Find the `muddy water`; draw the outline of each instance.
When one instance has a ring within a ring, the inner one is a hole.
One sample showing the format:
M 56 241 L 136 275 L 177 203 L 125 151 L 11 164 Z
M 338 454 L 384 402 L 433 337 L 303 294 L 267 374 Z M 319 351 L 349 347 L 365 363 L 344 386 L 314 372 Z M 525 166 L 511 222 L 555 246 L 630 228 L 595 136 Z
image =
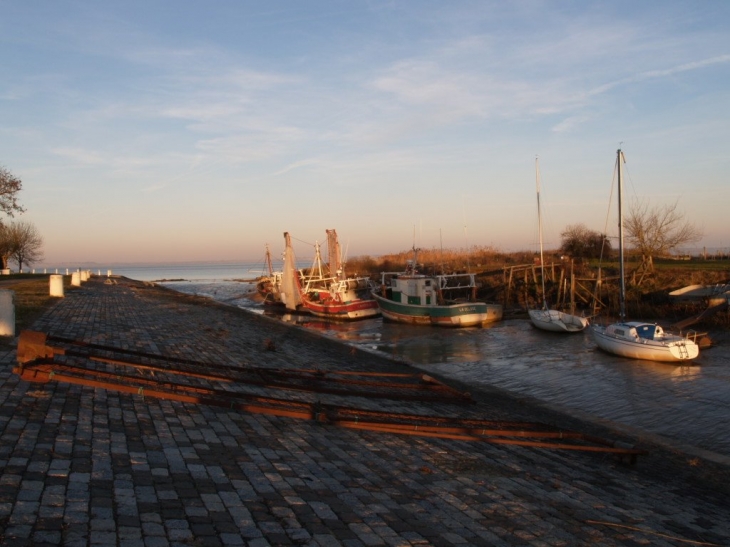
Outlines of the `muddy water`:
M 353 333 L 335 335 L 415 364 L 420 368 L 474 385 L 485 384 L 538 399 L 573 413 L 585 414 L 663 437 L 677 443 L 696 447 L 730 457 L 730 353 L 727 340 L 722 340 L 722 333 L 712 333 L 719 344 L 702 352 L 700 358 L 690 365 L 677 365 L 627 359 L 610 355 L 597 349 L 589 332 L 567 335 L 546 332 L 535 329 L 527 319 L 511 319 L 483 329 L 452 330 L 401 326 L 389 324 L 368 327 L 362 326 L 364 338 Z
M 574 414 L 587 415 L 635 430 L 661 436 L 672 442 L 705 450 L 730 458 L 730 334 L 723 332 L 709 333 L 717 345 L 701 352 L 700 358 L 689 366 L 633 360 L 610 355 L 597 349 L 589 332 L 574 334 L 549 333 L 535 329 L 527 319 L 505 320 L 485 328 L 449 329 L 399 325 L 376 319 L 340 324 L 300 317 L 282 316 L 282 320 L 295 321 L 307 327 L 366 349 L 407 361 L 423 370 L 454 378 L 471 385 L 490 385 L 515 393 L 535 398 Z M 211 297 L 257 311 L 248 300 L 226 296 L 226 290 L 218 288 Z
M 704 449 L 730 456 L 730 356 L 726 345 L 705 350 L 693 365 L 677 365 L 626 359 L 606 354 L 597 349 L 589 332 L 572 335 L 561 335 L 537 330 L 526 320 L 508 320 L 487 329 L 440 333 L 434 336 L 427 335 L 381 344 L 381 350 L 417 363 L 421 368 L 456 378 L 467 383 L 493 385 L 512 392 L 524 394 L 569 410 L 574 410 Z M 383 342 L 392 336 L 384 333 Z

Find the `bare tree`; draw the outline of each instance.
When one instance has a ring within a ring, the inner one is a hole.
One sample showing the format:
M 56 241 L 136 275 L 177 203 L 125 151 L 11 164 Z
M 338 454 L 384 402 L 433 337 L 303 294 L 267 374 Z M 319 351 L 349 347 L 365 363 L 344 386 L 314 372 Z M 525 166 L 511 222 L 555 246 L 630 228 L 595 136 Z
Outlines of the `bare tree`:
M 43 243 L 43 239 L 36 228 L 32 223 L 24 221 L 13 222 L 5 229 L 9 233 L 10 247 L 10 258 L 16 262 L 18 266 L 18 271 L 22 272 L 23 264 L 30 265 L 43 259 L 42 249 Z
M 2 270 L 8 269 L 8 262 L 13 250 L 13 242 L 9 228 L 6 224 L 0 222 L 0 265 Z
M 576 258 L 598 258 L 609 255 L 611 250 L 611 245 L 606 236 L 589 229 L 583 224 L 574 224 L 566 227 L 561 234 L 562 241 L 560 250 L 563 253 Z
M 2 166 L 0 166 L 0 211 L 11 217 L 16 213 L 21 213 L 25 211 L 18 202 L 17 196 L 22 188 L 22 181 Z
M 645 202 L 631 208 L 624 222 L 627 239 L 642 255 L 645 262 L 652 263 L 652 257 L 666 256 L 672 251 L 685 244 L 695 242 L 701 239 L 703 235 L 702 231 L 694 225 L 685 220 L 684 215 L 677 210 L 677 201 L 673 204 L 651 208 Z

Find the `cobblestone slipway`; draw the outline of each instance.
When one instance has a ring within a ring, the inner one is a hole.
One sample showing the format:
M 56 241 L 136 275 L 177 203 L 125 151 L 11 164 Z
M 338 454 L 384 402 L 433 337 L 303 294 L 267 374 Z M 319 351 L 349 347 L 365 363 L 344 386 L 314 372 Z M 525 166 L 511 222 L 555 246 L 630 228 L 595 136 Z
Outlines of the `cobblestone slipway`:
M 603 545 L 730 545 L 729 468 L 640 439 L 626 439 L 650 451 L 631 466 L 606 455 L 405 436 L 339 428 L 315 422 L 253 414 L 54 382 L 33 385 L 14 375 L 15 349 L 10 343 L 0 352 L 0 545 L 232 546 L 236 545 L 389 546 L 425 545 L 544 546 Z M 93 277 L 81 287 L 70 291 L 35 323 L 33 330 L 84 341 L 228 365 L 414 372 L 406 366 L 247 312 L 136 281 Z M 347 403 L 403 411 L 539 421 L 613 438 L 621 436 L 596 424 L 583 423 L 496 391 L 473 394 L 478 404 L 453 409 L 449 404 L 357 401 Z

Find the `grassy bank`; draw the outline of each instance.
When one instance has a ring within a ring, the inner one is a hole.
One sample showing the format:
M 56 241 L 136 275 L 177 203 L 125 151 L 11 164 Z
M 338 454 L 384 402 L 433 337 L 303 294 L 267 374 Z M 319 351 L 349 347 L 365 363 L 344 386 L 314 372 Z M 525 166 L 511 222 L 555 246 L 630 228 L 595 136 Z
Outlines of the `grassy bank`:
M 476 248 L 471 252 L 429 249 L 420 250 L 418 256 L 419 270 L 425 273 L 449 273 L 457 271 L 476 273 L 480 288 L 478 294 L 479 299 L 502 303 L 508 311 L 519 313 L 541 305 L 542 295 L 537 254 L 528 252 L 505 254 L 489 248 Z M 672 322 L 695 315 L 707 307 L 707 301 L 674 303 L 669 296 L 669 292 L 691 285 L 714 285 L 730 283 L 730 260 L 702 259 L 679 260 L 655 259 L 651 270 L 642 269 L 641 257 L 629 256 L 626 264 L 627 296 L 627 312 L 630 317 L 661 321 Z M 567 301 L 571 269 L 576 277 L 576 301 L 578 307 L 592 312 L 596 282 L 600 272 L 601 283 L 600 296 L 602 315 L 618 316 L 619 298 L 619 264 L 615 258 L 610 261 L 563 261 L 554 253 L 546 253 L 546 284 L 547 300 L 552 305 Z M 403 271 L 407 261 L 413 259 L 413 251 L 375 257 L 356 257 L 347 262 L 347 273 L 366 274 L 379 281 L 381 271 Z M 722 313 L 702 320 L 706 328 L 730 328 L 730 314 Z
M 630 317 L 669 321 L 676 321 L 698 313 L 708 305 L 704 302 L 676 304 L 669 297 L 669 292 L 690 285 L 710 285 L 730 283 L 730 260 L 655 260 L 653 271 L 643 274 L 637 274 L 640 264 L 639 260 L 630 260 L 626 266 L 627 276 L 627 311 Z M 419 253 L 419 263 L 424 271 L 436 272 L 457 270 L 476 272 L 481 287 L 478 295 L 480 299 L 506 304 L 508 308 L 524 310 L 541 305 L 541 291 L 533 276 L 536 255 L 529 253 L 504 254 L 485 247 L 469 254 L 458 251 L 425 250 Z M 12 274 L 0 277 L 0 289 L 12 289 L 15 293 L 16 334 L 29 327 L 47 309 L 60 299 L 50 296 L 49 274 Z M 379 282 L 381 271 L 403 271 L 407 260 L 412 259 L 412 251 L 374 258 L 365 256 L 349 259 L 347 266 L 348 274 L 370 275 Z M 618 314 L 618 262 L 603 262 L 601 269 L 604 282 L 601 299 L 607 307 L 600 312 L 610 316 Z M 574 272 L 586 288 L 583 301 L 578 301 L 578 307 L 589 308 L 590 280 L 596 278 L 599 266 L 596 260 L 574 264 Z M 548 299 L 552 305 L 559 301 L 560 286 L 565 299 L 565 284 L 569 263 L 557 261 L 565 269 L 562 285 L 559 272 L 553 281 L 547 283 Z M 730 329 L 730 313 L 722 312 L 704 320 L 703 327 Z M 513 284 L 508 292 L 505 272 L 521 263 L 526 269 L 512 280 Z M 64 291 L 74 290 L 70 276 L 64 276 Z M 0 344 L 12 343 L 12 337 L 0 337 Z
M 0 278 L 0 289 L 14 291 L 16 335 L 22 330 L 28 328 L 51 306 L 58 302 L 59 298 L 50 296 L 50 286 L 49 275 L 39 274 L 13 274 Z M 71 276 L 64 276 L 64 292 L 71 289 Z M 0 337 L 0 344 L 7 345 L 13 343 L 13 337 Z

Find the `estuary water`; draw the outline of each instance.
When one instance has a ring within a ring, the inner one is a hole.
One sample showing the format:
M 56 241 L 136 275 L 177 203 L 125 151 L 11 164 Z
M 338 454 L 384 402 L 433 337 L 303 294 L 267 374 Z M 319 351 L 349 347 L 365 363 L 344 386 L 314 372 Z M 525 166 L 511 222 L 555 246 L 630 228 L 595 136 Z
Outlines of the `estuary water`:
M 150 281 L 183 280 L 187 282 L 224 282 L 236 280 L 252 279 L 265 273 L 266 267 L 263 261 L 257 262 L 197 262 L 158 264 L 105 264 L 95 263 L 91 264 L 54 266 L 36 268 L 34 272 L 67 274 L 79 270 L 89 270 L 93 274 L 105 276 L 109 273 L 126 277 L 140 281 Z M 281 268 L 280 262 L 272 264 L 274 268 Z
M 507 319 L 483 328 L 453 329 L 409 326 L 383 322 L 380 318 L 348 323 L 329 322 L 310 317 L 280 314 L 275 316 L 278 320 L 292 322 L 363 349 L 404 361 L 425 371 L 456 379 L 472 386 L 493 386 L 521 396 L 531 397 L 575 416 L 605 422 L 638 435 L 658 436 L 688 452 L 703 451 L 714 459 L 730 462 L 730 332 L 709 332 L 715 346 L 702 352 L 692 365 L 677 365 L 634 360 L 609 355 L 597 349 L 589 332 L 565 335 L 536 330 L 527 319 Z M 255 293 L 253 279 L 265 272 L 262 262 L 229 262 L 155 265 L 88 266 L 92 273 L 106 275 L 107 271 L 142 281 L 154 281 L 177 291 L 207 297 L 260 314 L 268 313 L 250 297 Z
M 482 328 L 454 329 L 409 326 L 383 322 L 380 318 L 354 322 L 330 322 L 307 316 L 284 314 L 272 314 L 279 320 L 295 323 L 366 350 L 389 356 L 413 365 L 424 371 L 456 379 L 470 385 L 493 386 L 519 395 L 533 398 L 573 415 L 606 423 L 637 435 L 659 439 L 690 453 L 701 453 L 718 461 L 730 461 L 730 332 L 709 332 L 715 346 L 701 351 L 700 358 L 688 366 L 635 360 L 612 356 L 597 349 L 589 332 L 566 335 L 546 332 L 533 328 L 528 319 L 507 319 Z M 205 281 L 181 281 L 162 284 L 177 291 L 204 296 L 257 313 L 270 313 L 249 297 L 255 292 L 253 283 Z

